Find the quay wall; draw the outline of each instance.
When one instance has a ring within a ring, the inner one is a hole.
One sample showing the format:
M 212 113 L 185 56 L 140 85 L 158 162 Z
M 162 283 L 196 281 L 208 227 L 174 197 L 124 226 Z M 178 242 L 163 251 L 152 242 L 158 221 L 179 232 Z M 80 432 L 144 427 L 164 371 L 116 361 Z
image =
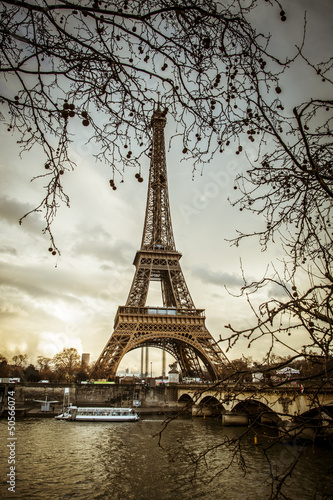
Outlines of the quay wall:
M 48 401 L 59 401 L 52 406 L 62 406 L 64 397 L 65 388 L 69 388 L 70 394 L 70 403 L 81 406 L 108 405 L 112 406 L 123 405 L 133 405 L 133 401 L 139 400 L 142 406 L 160 406 L 177 405 L 177 386 L 164 386 L 152 387 L 142 384 L 56 384 L 50 383 L 46 384 L 32 383 L 17 383 L 15 384 L 0 384 L 0 391 L 5 385 L 9 386 L 15 390 L 15 400 L 17 406 L 32 407 L 41 405 L 34 400 L 43 400 L 47 397 Z

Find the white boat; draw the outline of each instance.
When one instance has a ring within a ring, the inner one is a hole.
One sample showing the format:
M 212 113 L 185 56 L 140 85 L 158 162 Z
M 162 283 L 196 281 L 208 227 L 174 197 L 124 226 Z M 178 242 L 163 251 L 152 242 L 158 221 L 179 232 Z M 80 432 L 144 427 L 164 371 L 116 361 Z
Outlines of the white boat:
M 63 413 L 54 418 L 61 420 L 86 421 L 99 421 L 104 422 L 109 421 L 120 422 L 137 421 L 139 418 L 138 414 L 131 408 L 98 407 L 80 407 L 69 405 Z

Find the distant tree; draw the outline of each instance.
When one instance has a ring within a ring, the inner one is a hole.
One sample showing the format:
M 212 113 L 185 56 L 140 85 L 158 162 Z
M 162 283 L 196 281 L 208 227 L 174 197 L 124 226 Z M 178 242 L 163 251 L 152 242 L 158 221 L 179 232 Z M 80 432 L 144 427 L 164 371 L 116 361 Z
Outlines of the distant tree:
M 49 369 L 49 366 L 52 360 L 52 358 L 47 357 L 39 355 L 38 357 L 37 355 L 37 364 L 39 368 L 40 371 L 43 371 Z
M 293 360 L 292 356 L 288 355 L 282 356 L 275 353 L 273 353 L 268 356 L 264 357 L 261 364 L 262 367 L 273 368 L 276 366 L 282 367 L 286 366 L 292 362 L 293 362 Z
M 28 355 L 26 354 L 21 354 L 13 356 L 12 361 L 15 367 L 22 367 L 26 366 Z
M 230 362 L 230 365 L 225 367 L 224 372 L 224 378 L 229 382 L 241 382 L 250 381 L 251 377 L 250 373 L 251 371 L 252 359 L 248 359 L 244 357 L 235 359 Z
M 52 362 L 53 363 L 59 379 L 70 382 L 74 379 L 77 372 L 80 366 L 80 357 L 76 348 L 65 348 L 59 353 L 58 353 L 53 357 Z
M 88 370 L 84 367 L 80 367 L 82 368 L 78 368 L 78 370 L 76 374 L 76 381 L 81 382 L 79 381 L 83 381 L 89 379 L 89 375 Z
M 40 355 L 37 358 L 37 365 L 39 369 L 40 377 L 41 379 L 50 380 L 56 380 L 56 376 L 52 371 L 50 365 L 52 361 L 52 358 L 47 357 Z
M 0 354 L 0 377 L 7 377 L 8 375 L 8 363 L 6 357 Z
M 24 370 L 23 372 L 23 376 L 27 381 L 31 382 L 35 382 L 40 380 L 41 378 L 39 372 L 35 367 L 33 364 L 29 364 Z
M 95 369 L 94 366 L 91 366 L 88 371 L 89 375 L 88 379 L 89 378 L 96 379 L 107 379 L 108 381 L 109 376 L 109 372 L 107 368 L 108 367 L 98 367 L 98 369 Z

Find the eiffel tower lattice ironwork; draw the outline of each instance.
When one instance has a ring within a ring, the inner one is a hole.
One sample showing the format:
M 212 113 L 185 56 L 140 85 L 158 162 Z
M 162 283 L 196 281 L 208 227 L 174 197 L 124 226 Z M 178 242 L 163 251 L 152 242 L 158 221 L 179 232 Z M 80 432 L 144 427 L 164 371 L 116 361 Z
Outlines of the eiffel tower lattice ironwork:
M 134 261 L 136 271 L 126 304 L 119 307 L 114 322 L 114 330 L 102 353 L 96 363 L 93 372 L 107 374 L 111 379 L 115 377 L 120 361 L 126 353 L 140 347 L 155 347 L 160 348 L 171 354 L 179 364 L 183 376 L 200 377 L 206 372 L 211 380 L 221 379 L 222 367 L 228 360 L 206 327 L 204 309 L 196 309 L 190 294 L 179 262 L 182 254 L 176 250 L 172 227 L 169 202 L 164 132 L 166 121 L 166 112 L 162 112 L 159 106 L 153 114 L 152 121 L 153 139 L 145 220 L 141 248 L 136 254 Z M 146 306 L 150 281 L 160 281 L 163 307 L 152 307 Z

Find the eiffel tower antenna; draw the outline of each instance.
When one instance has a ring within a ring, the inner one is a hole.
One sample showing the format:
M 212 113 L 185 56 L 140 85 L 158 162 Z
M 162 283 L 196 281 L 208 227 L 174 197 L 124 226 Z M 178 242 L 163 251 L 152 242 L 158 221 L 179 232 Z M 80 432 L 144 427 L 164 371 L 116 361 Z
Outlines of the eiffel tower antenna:
M 167 110 L 161 110 L 158 96 L 158 106 L 152 117 L 152 151 L 150 167 L 146 209 L 141 248 L 136 254 L 134 261 L 136 269 L 131 288 L 125 306 L 119 306 L 114 322 L 114 330 L 102 353 L 98 359 L 93 370 L 94 377 L 100 373 L 114 380 L 120 362 L 126 353 L 138 348 L 156 347 L 164 350 L 173 356 L 180 366 L 183 376 L 192 377 L 207 377 L 211 380 L 221 379 L 223 365 L 228 364 L 228 360 L 205 326 L 204 309 L 196 309 L 191 297 L 180 266 L 181 253 L 176 250 L 172 227 L 168 191 L 166 158 L 164 132 Z M 150 281 L 160 281 L 163 307 L 150 307 L 146 305 Z

